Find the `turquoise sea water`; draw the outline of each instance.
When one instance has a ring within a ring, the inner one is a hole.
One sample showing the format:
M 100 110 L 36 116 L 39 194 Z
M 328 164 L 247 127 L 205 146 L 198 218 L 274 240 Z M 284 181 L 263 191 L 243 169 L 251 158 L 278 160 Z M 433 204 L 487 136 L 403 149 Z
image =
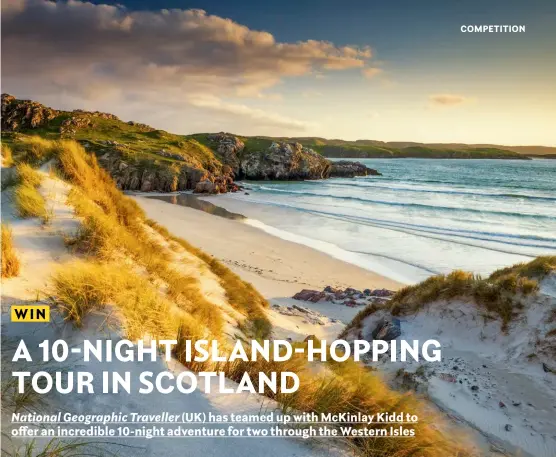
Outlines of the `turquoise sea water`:
M 249 195 L 238 193 L 228 198 L 256 204 L 247 213 L 251 223 L 277 235 L 327 251 L 335 256 L 408 283 L 415 282 L 435 273 L 445 273 L 457 268 L 485 274 L 498 268 L 545 254 L 556 255 L 556 160 L 533 160 L 529 161 L 493 160 L 369 159 L 361 161 L 368 166 L 379 170 L 384 176 L 297 182 L 248 182 Z

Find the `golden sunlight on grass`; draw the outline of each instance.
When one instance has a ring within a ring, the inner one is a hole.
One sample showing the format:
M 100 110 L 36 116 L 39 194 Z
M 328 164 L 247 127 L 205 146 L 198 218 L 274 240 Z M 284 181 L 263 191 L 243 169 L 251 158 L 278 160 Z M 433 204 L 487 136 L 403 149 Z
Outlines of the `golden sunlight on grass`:
M 283 411 L 288 413 L 305 412 L 326 413 L 360 413 L 369 415 L 387 411 L 391 412 L 400 411 L 417 415 L 420 419 L 415 425 L 415 437 L 408 439 L 401 439 L 394 437 L 383 437 L 375 439 L 365 437 L 353 438 L 350 443 L 358 454 L 367 457 L 399 456 L 404 457 L 416 456 L 427 457 L 461 457 L 474 455 L 469 437 L 452 432 L 449 437 L 441 431 L 447 428 L 443 418 L 425 406 L 424 402 L 411 393 L 400 393 L 390 389 L 378 375 L 366 367 L 350 359 L 344 362 L 310 363 L 301 355 L 297 354 L 285 362 L 264 361 L 240 361 L 213 363 L 209 362 L 189 362 L 184 358 L 186 345 L 185 341 L 200 339 L 195 329 L 189 325 L 181 325 L 178 337 L 178 344 L 175 349 L 175 356 L 193 371 L 221 371 L 226 373 L 226 377 L 238 382 L 248 373 L 256 389 L 259 390 L 258 377 L 260 372 L 264 372 L 269 377 L 271 373 L 292 372 L 297 374 L 300 380 L 300 388 L 292 394 L 275 393 L 266 388 L 264 395 L 277 401 Z M 344 425 L 359 428 L 362 424 L 347 421 Z M 296 343 L 296 348 L 307 343 Z M 381 427 L 378 423 L 373 427 Z M 389 423 L 382 426 L 388 428 Z
M 13 154 L 12 149 L 7 145 L 2 143 L 1 148 L 1 154 L 3 161 L 3 166 L 6 167 L 12 167 L 14 163 Z
M 187 251 L 205 262 L 210 269 L 219 279 L 221 286 L 224 288 L 229 304 L 247 317 L 246 321 L 242 326 L 242 330 L 245 334 L 254 338 L 266 338 L 270 335 L 271 329 L 271 324 L 266 315 L 265 308 L 268 308 L 268 303 L 256 289 L 249 283 L 243 280 L 237 275 L 219 261 L 182 239 L 173 235 L 164 227 L 152 220 L 147 220 L 146 223 L 162 235 L 165 239 L 176 242 Z
M 19 182 L 26 185 L 33 187 L 39 187 L 42 182 L 42 177 L 40 173 L 36 170 L 26 163 L 21 163 L 16 166 L 16 171 Z
M 44 223 L 49 222 L 50 218 L 49 213 L 46 207 L 46 203 L 44 199 L 37 189 L 37 188 L 23 182 L 22 184 L 18 185 L 14 193 L 14 203 L 19 216 L 23 218 L 40 217 Z
M 29 136 L 22 138 L 13 144 L 13 154 L 14 158 L 17 163 L 27 163 L 33 165 L 38 165 L 47 161 L 53 156 L 55 142 L 42 138 L 39 136 Z
M 108 305 L 115 305 L 111 311 L 117 315 L 121 314 L 126 336 L 131 339 L 139 339 L 148 335 L 158 339 L 173 338 L 177 332 L 179 316 L 172 311 L 173 304 L 162 297 L 145 276 L 136 273 L 130 267 L 120 263 L 103 263 L 79 261 L 58 269 L 53 276 L 53 283 L 55 300 L 65 317 L 74 322 L 77 326 L 81 326 L 85 317 L 91 312 L 101 310 Z
M 3 223 L 1 225 L 1 245 L 2 265 L 1 276 L 7 278 L 17 276 L 20 270 L 20 262 L 14 247 L 13 242 L 12 232 L 9 226 Z

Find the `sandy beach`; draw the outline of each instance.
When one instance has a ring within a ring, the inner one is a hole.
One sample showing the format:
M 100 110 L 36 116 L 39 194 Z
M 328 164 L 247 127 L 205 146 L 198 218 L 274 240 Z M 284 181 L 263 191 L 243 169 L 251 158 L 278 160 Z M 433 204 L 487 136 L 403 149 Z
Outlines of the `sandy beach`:
M 315 249 L 276 237 L 239 220 L 227 219 L 198 210 L 161 201 L 145 195 L 133 195 L 145 211 L 148 217 L 165 226 L 174 234 L 186 240 L 222 261 L 245 280 L 250 282 L 274 305 L 304 304 L 332 320 L 325 325 L 314 325 L 299 317 L 285 316 L 271 309 L 269 314 L 274 326 L 274 337 L 298 339 L 314 334 L 320 338 L 335 338 L 346 324 L 360 311 L 361 307 L 354 308 L 328 303 L 301 303 L 290 298 L 302 289 L 321 289 L 329 285 L 342 288 L 351 287 L 362 289 L 385 288 L 395 290 L 403 285 L 375 273 L 332 257 Z M 218 205 L 218 199 L 210 199 L 213 204 Z

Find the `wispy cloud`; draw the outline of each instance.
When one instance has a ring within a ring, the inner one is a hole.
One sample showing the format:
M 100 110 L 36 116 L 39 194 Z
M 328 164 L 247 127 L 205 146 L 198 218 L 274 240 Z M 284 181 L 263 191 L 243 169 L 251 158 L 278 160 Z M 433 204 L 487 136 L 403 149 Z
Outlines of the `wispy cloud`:
M 285 128 L 298 131 L 303 131 L 317 127 L 315 123 L 301 121 L 287 116 L 283 116 L 278 114 L 247 106 L 242 104 L 228 103 L 215 96 L 207 95 L 198 95 L 189 98 L 189 103 L 196 107 L 210 110 L 218 113 L 229 114 L 246 118 L 256 123 L 261 126 L 271 126 Z
M 370 79 L 376 76 L 381 73 L 382 73 L 383 70 L 381 68 L 373 67 L 369 67 L 362 69 L 362 72 L 365 77 L 369 79 Z
M 467 98 L 461 95 L 444 93 L 445 94 L 437 94 L 429 96 L 429 100 L 433 105 L 444 106 L 450 106 L 459 105 L 467 102 L 468 100 Z

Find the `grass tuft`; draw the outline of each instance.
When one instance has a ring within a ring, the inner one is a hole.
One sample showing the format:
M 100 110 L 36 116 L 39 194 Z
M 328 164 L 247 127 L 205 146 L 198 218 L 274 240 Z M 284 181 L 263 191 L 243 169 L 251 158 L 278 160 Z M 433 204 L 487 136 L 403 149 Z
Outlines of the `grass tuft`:
M 1 227 L 1 243 L 2 265 L 1 276 L 4 278 L 14 277 L 19 275 L 20 269 L 20 261 L 15 250 L 11 228 L 2 222 Z
M 173 338 L 177 332 L 176 318 L 172 316 L 172 304 L 160 295 L 147 278 L 135 272 L 129 267 L 121 263 L 105 263 L 78 261 L 57 270 L 53 276 L 53 284 L 55 301 L 66 318 L 78 326 L 82 325 L 85 318 L 91 312 L 102 310 L 108 305 L 115 305 L 114 312 L 121 313 L 126 336 L 130 339 L 138 339 L 149 335 L 158 339 Z
M 43 178 L 41 174 L 36 170 L 26 163 L 22 163 L 16 166 L 16 171 L 19 183 L 25 184 L 34 187 L 38 187 L 41 185 Z
M 18 185 L 14 193 L 16 209 L 20 217 L 25 218 L 38 217 L 42 219 L 43 223 L 48 223 L 51 219 L 51 215 L 47 209 L 45 200 L 36 188 L 26 183 Z
M 1 147 L 1 154 L 3 161 L 3 166 L 6 167 L 12 167 L 14 164 L 13 153 L 11 148 L 6 144 L 2 144 Z
M 13 143 L 13 148 L 15 160 L 18 163 L 28 163 L 32 165 L 39 165 L 49 160 L 53 156 L 55 151 L 54 148 L 55 142 L 43 138 L 39 136 L 29 136 L 19 139 L 17 142 Z
M 419 284 L 406 287 L 398 291 L 390 302 L 392 314 L 408 314 L 416 311 L 426 304 L 438 300 L 449 300 L 455 298 L 471 299 L 488 311 L 496 314 L 501 318 L 504 330 L 524 305 L 520 302 L 520 296 L 532 294 L 538 290 L 538 280 L 556 269 L 556 256 L 541 256 L 528 263 L 519 264 L 496 271 L 486 278 L 457 270 L 447 275 L 440 275 L 431 277 Z

